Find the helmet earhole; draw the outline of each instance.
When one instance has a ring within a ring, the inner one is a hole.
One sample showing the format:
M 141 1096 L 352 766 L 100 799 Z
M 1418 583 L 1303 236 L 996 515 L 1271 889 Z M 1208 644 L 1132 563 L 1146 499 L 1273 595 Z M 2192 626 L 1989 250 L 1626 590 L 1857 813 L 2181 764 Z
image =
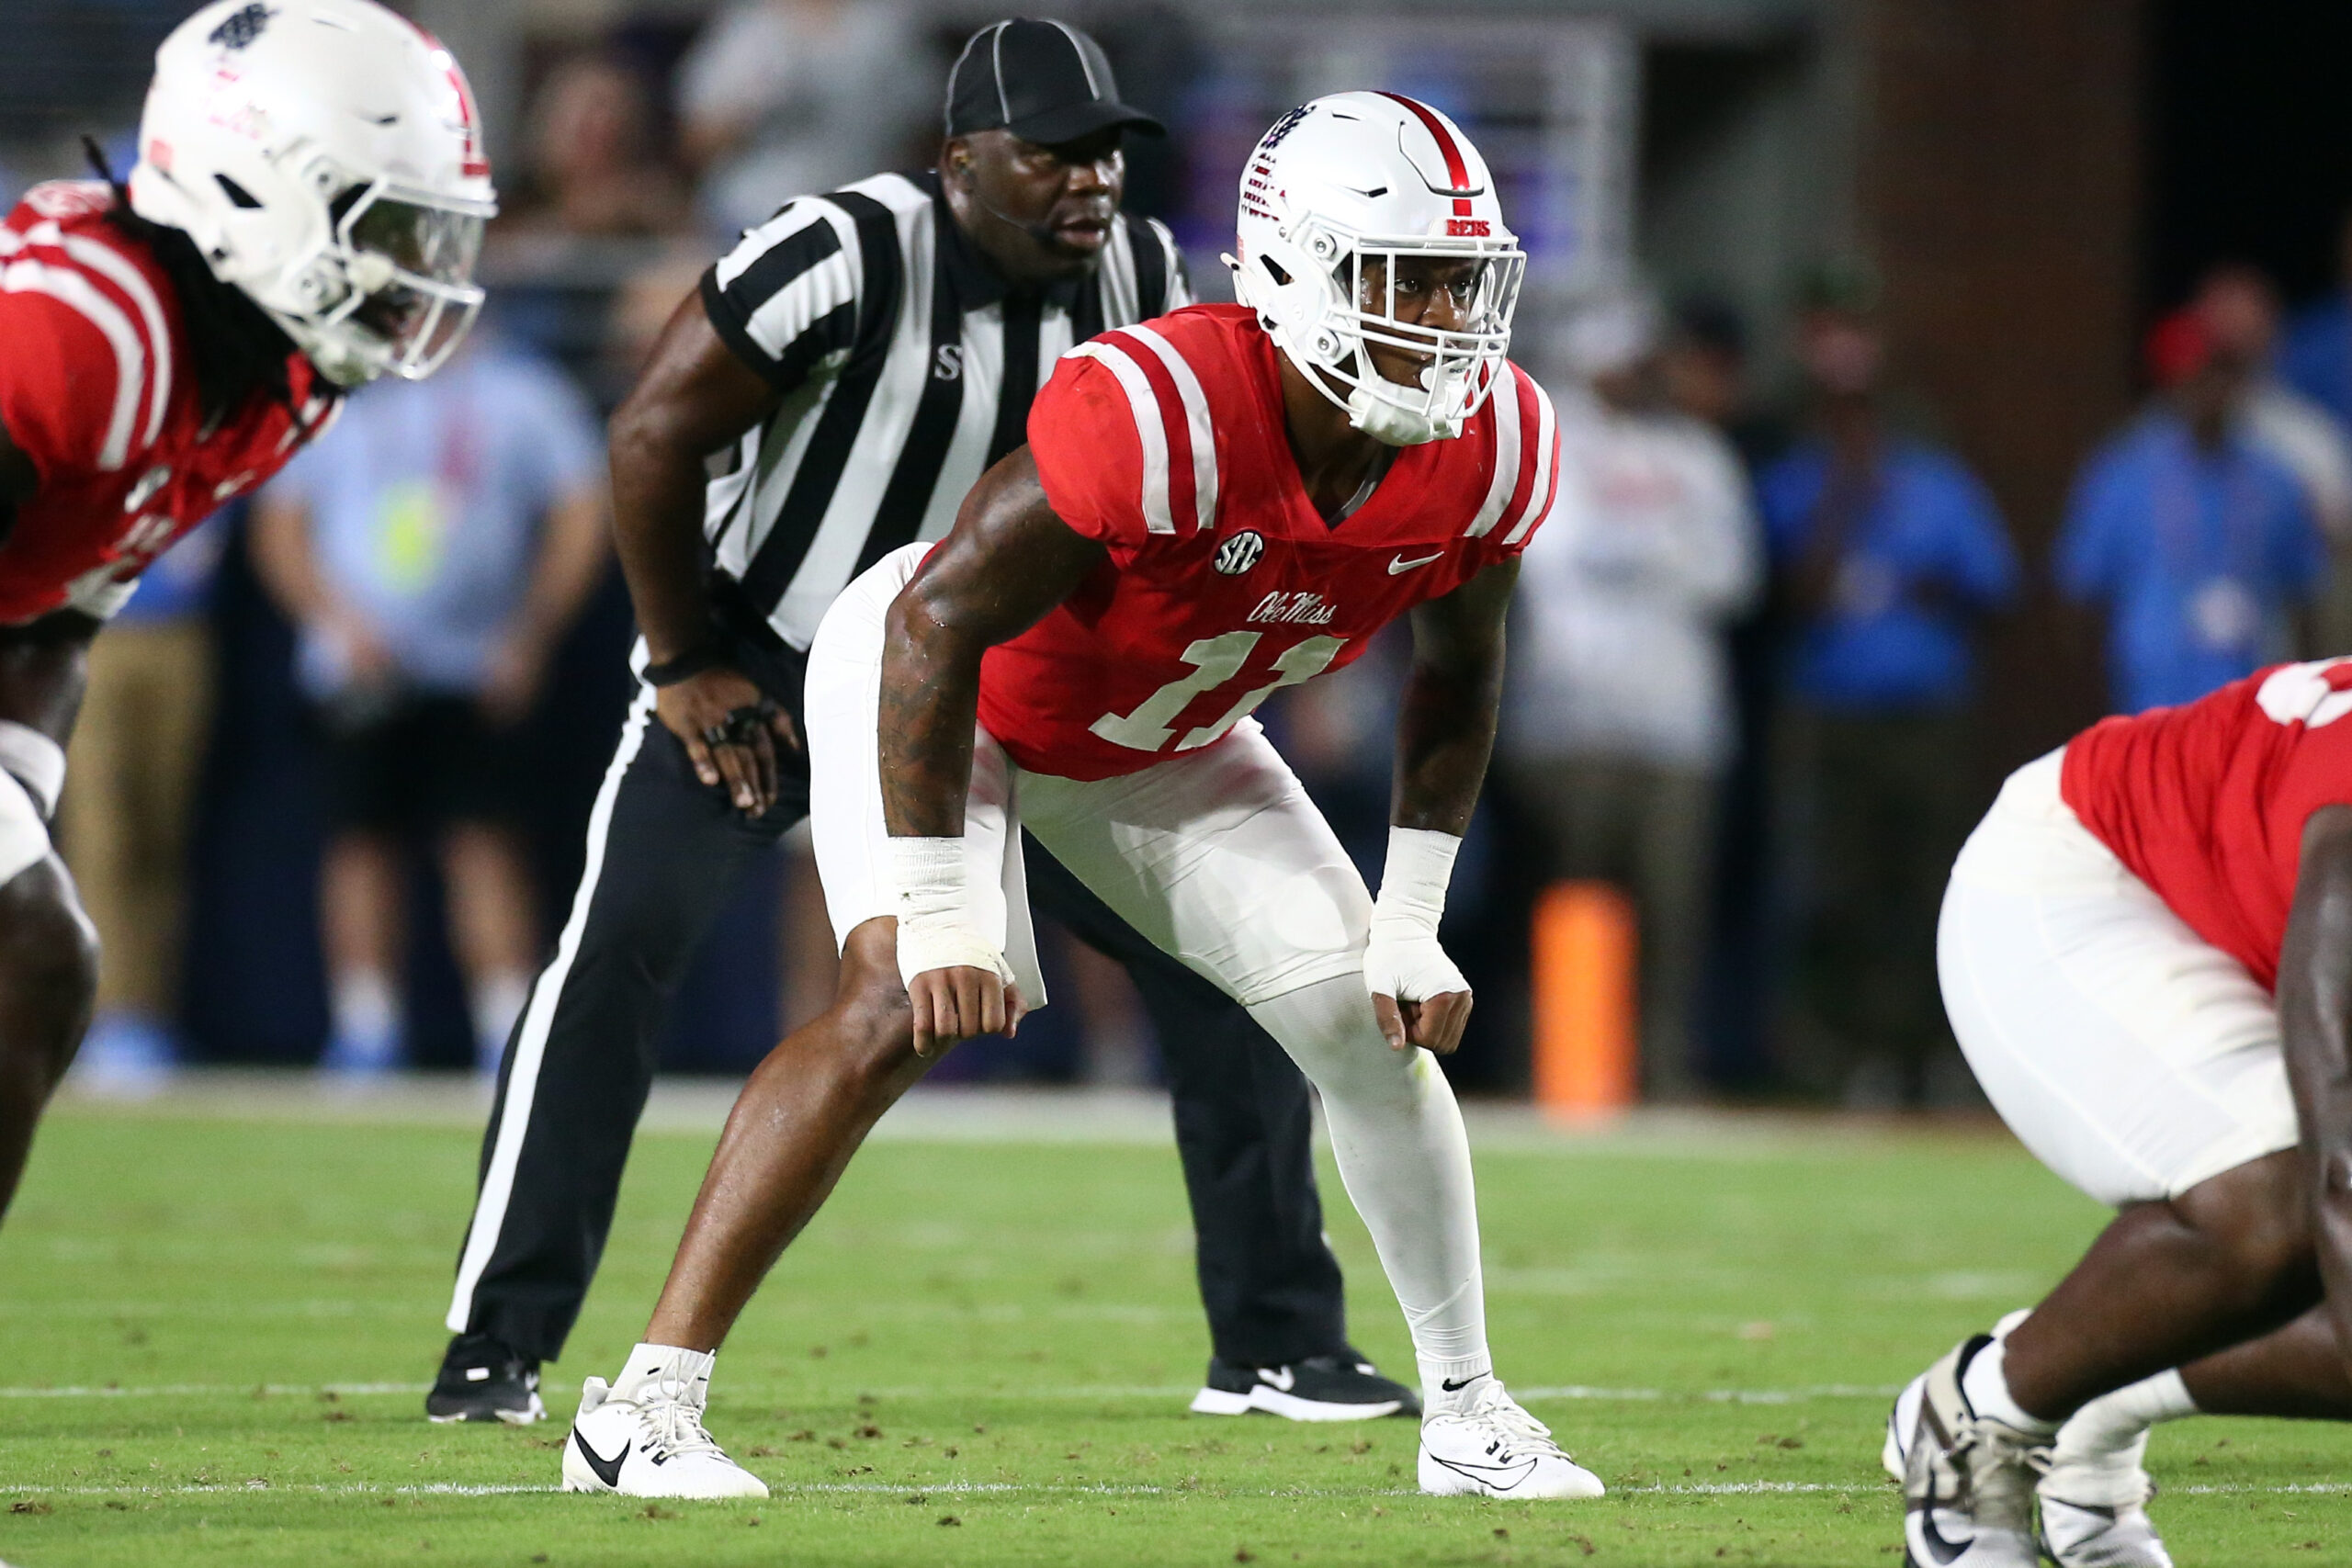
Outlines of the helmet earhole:
M 1287 286 L 1291 280 L 1289 274 L 1269 257 L 1261 256 L 1260 260 L 1262 266 L 1278 286 Z

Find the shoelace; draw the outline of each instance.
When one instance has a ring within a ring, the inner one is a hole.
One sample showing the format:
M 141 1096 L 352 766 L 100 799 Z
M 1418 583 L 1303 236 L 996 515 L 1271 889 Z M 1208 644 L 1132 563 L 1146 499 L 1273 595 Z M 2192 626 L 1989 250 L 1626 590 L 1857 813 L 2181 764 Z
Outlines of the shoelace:
M 1566 1459 L 1570 1458 L 1554 1438 L 1549 1427 L 1498 1389 L 1487 1394 L 1477 1405 L 1457 1417 L 1500 1429 L 1508 1439 L 1515 1439 L 1529 1449 Z
M 701 1453 L 720 1454 L 724 1453 L 701 1423 L 701 1408 L 686 1400 L 673 1383 L 659 1384 L 660 1397 L 639 1403 L 638 1422 L 648 1448 L 669 1458 Z

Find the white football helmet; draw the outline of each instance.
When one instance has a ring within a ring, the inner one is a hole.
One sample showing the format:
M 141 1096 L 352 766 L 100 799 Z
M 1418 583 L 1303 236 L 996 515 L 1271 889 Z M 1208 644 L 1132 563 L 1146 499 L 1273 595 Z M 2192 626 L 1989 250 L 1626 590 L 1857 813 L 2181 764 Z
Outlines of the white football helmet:
M 274 318 L 327 378 L 349 387 L 388 373 L 418 379 L 440 367 L 470 326 L 484 296 L 472 276 L 485 221 L 497 211 L 471 93 L 456 61 L 430 34 L 371 0 L 217 0 L 181 23 L 161 45 L 139 132 L 139 157 L 129 181 L 130 205 L 142 218 L 187 231 L 220 278 L 241 288 Z
M 1245 166 L 1239 191 L 1238 255 L 1224 258 L 1235 274 L 1238 296 L 1317 390 L 1350 412 L 1352 424 L 1387 444 L 1403 446 L 1458 436 L 1501 376 L 1526 258 L 1505 224 L 1486 162 L 1449 118 L 1425 105 L 1393 93 L 1352 91 L 1320 97 L 1288 112 L 1267 131 Z M 1438 330 L 1394 319 L 1399 262 L 1417 257 L 1476 263 L 1460 330 Z M 1383 378 L 1367 354 L 1368 344 L 1394 347 L 1427 360 L 1417 386 Z

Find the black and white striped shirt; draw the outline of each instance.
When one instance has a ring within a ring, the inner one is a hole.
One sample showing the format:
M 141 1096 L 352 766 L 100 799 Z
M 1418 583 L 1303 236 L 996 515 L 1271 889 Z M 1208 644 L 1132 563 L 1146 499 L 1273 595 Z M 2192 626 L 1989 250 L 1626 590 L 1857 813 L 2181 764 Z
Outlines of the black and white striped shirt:
M 777 411 L 714 463 L 704 526 L 719 570 L 741 586 L 740 600 L 795 649 L 806 649 L 826 608 L 857 573 L 899 545 L 944 536 L 967 493 L 989 466 L 1024 442 L 1027 415 L 1042 376 L 1076 343 L 1191 303 L 1190 286 L 1170 231 L 1159 222 L 1122 216 L 1091 277 L 1039 290 L 1012 290 L 957 229 L 934 175 L 888 174 L 787 205 L 705 274 L 701 298 L 720 338 L 785 395 Z

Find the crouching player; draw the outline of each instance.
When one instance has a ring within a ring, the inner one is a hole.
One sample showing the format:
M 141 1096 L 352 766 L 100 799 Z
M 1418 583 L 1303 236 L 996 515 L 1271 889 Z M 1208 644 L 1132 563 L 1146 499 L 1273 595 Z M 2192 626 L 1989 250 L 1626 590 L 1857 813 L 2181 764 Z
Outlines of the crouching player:
M 1558 457 L 1550 404 L 1504 356 L 1522 258 L 1505 226 L 1483 161 L 1447 119 L 1409 99 L 1361 91 L 1319 99 L 1284 117 L 1262 140 L 1244 173 L 1235 307 L 1194 308 L 1100 337 L 1067 355 L 1034 405 L 1024 446 L 984 476 L 945 541 L 886 555 L 835 602 L 811 647 L 807 703 L 814 845 L 844 965 L 834 1007 L 778 1046 L 751 1078 L 728 1124 L 646 1336 L 612 1387 L 590 1381 L 563 1462 L 567 1487 L 652 1495 L 762 1495 L 764 1486 L 721 1453 L 700 1422 L 715 1351 L 776 1257 L 813 1214 L 876 1118 L 954 1042 L 1010 1027 L 1041 994 L 1018 848 L 1023 825 L 1125 920 L 1244 1004 L 1322 1090 L 1339 1165 L 1410 1324 L 1426 1398 L 1418 1477 L 1424 1491 L 1510 1497 L 1595 1497 L 1602 1490 L 1498 1383 L 1487 1347 L 1472 1174 L 1460 1113 L 1433 1056 L 1457 1045 L 1471 997 L 1436 936 L 1450 870 L 1487 762 L 1500 688 L 1504 615 L 1519 553 L 1550 505 Z M 1378 902 L 1249 713 L 1272 692 L 1350 662 L 1385 624 L 1410 611 L 1417 652 L 1400 717 L 1392 843 Z
M 2152 1424 L 2197 1413 L 2352 1419 L 2352 660 L 2270 669 L 2187 705 L 2106 721 L 2013 775 L 1958 859 L 1941 915 L 1939 958 L 1943 999 L 1975 1075 L 2011 1129 L 2054 1173 L 2120 1212 L 2079 1264 L 2039 1306 L 1958 1346 L 1905 1391 L 1890 1422 L 1886 1462 L 1905 1478 L 1908 1561 L 1935 1568 L 2033 1568 L 2037 1492 L 2046 1549 L 2062 1568 L 2170 1568 L 2144 1507 L 2152 1488 L 2140 1462 Z
M 96 944 L 70 877 L 48 840 L 93 639 L 153 558 L 213 511 L 272 476 L 331 419 L 340 389 L 385 375 L 430 375 L 462 338 L 482 299 L 470 276 L 484 221 L 496 209 L 469 89 L 454 61 L 427 33 L 372 0 L 218 0 L 185 19 L 160 46 L 128 189 L 99 181 L 38 185 L 0 226 L 0 1210 L 5 1212 L 47 1099 L 78 1049 L 96 988 Z

